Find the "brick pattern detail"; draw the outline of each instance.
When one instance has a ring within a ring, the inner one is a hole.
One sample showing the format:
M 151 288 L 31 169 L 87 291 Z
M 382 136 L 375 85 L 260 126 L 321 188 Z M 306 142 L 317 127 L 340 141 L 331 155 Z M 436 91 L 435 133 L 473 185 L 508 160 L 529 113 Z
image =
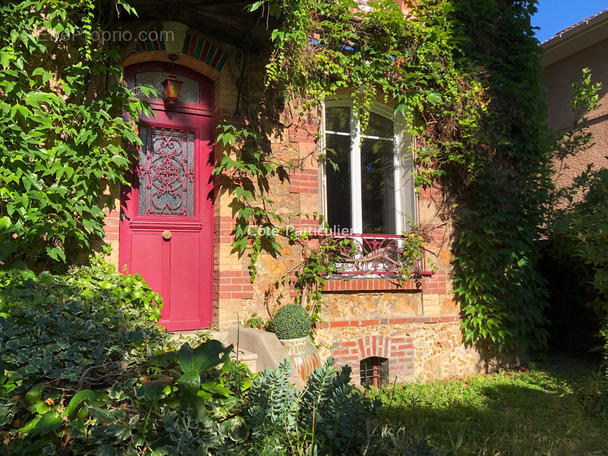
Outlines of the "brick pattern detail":
M 217 273 L 214 281 L 213 290 L 214 299 L 249 299 L 253 298 L 253 286 L 248 271 L 222 271 Z
M 359 291 L 418 291 L 415 280 L 407 280 L 404 284 L 400 285 L 397 281 L 389 279 L 368 278 L 356 279 L 344 278 L 346 279 L 333 279 L 326 281 L 323 291 L 328 292 Z
M 314 169 L 303 169 L 305 170 L 294 171 L 290 177 L 290 193 L 311 194 L 318 194 L 318 170 Z
M 234 218 L 227 216 L 216 216 L 214 220 L 214 245 L 218 246 L 221 245 L 231 245 L 234 239 L 232 233 L 234 226 Z
M 422 288 L 425 293 L 432 294 L 445 294 L 447 291 L 447 272 L 444 270 L 439 270 L 431 277 L 425 278 Z
M 448 322 L 455 322 L 460 321 L 460 316 L 454 316 L 428 317 L 387 318 L 356 320 L 344 320 L 319 323 L 318 328 L 320 329 L 354 327 L 388 325 L 410 324 L 417 323 L 428 323 L 430 324 Z
M 316 143 L 316 136 L 318 129 L 315 125 L 309 124 L 302 124 L 300 125 L 293 125 L 288 129 L 289 137 L 289 141 L 293 143 Z
M 319 129 L 318 119 L 312 117 L 307 119 L 299 118 L 292 119 L 292 124 L 288 127 L 289 141 L 293 143 L 316 143 Z
M 389 377 L 399 376 L 400 378 L 407 377 L 411 377 L 414 373 L 414 352 L 413 341 L 411 337 L 396 337 L 392 338 L 379 335 L 367 336 L 355 340 L 345 341 L 338 342 L 331 351 L 331 355 L 335 360 L 336 366 L 350 366 L 355 377 L 359 378 L 360 363 L 363 359 L 371 357 L 380 357 L 389 359 Z
M 443 193 L 440 186 L 431 186 L 424 188 L 420 189 L 419 198 L 423 201 L 433 201 L 438 203 L 443 202 Z
M 288 220 L 289 226 L 295 230 L 305 231 L 309 231 L 311 235 L 319 232 L 321 227 L 319 220 L 316 220 L 312 218 L 297 218 L 293 217 Z M 309 244 L 312 243 L 318 244 L 319 240 L 313 237 L 311 237 L 308 242 Z
M 115 241 L 119 241 L 119 232 L 120 218 L 120 214 L 118 210 L 111 211 L 105 210 L 105 224 L 104 229 L 105 235 L 104 240 L 107 242 Z

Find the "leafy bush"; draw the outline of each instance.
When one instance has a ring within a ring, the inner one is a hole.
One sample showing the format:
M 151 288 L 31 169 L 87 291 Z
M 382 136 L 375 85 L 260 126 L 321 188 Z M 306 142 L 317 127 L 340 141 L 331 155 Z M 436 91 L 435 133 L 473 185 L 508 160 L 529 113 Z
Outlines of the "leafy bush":
M 349 384 L 349 370 L 336 371 L 331 362 L 311 375 L 302 394 L 289 383 L 290 367 L 286 364 L 253 378 L 245 366 L 230 360 L 231 347 L 225 347 L 217 340 L 208 340 L 193 349 L 187 343 L 177 350 L 170 338 L 157 324 L 159 298 L 139 278 L 116 274 L 110 265 L 76 268 L 68 275 L 34 274 L 29 270 L 0 272 L 0 440 L 4 442 L 3 455 L 74 454 L 125 455 L 155 454 L 160 455 L 206 454 L 219 455 L 297 455 L 312 451 L 318 454 L 357 454 L 371 444 L 368 434 L 359 432 L 375 414 L 376 406 Z
M 577 200 L 572 199 L 566 207 L 557 210 L 553 226 L 553 235 L 555 242 L 555 252 L 558 257 L 577 268 L 582 283 L 590 284 L 597 298 L 591 304 L 603 323 L 602 334 L 605 338 L 605 352 L 608 357 L 608 221 L 608 169 L 602 169 L 594 171 L 591 168 L 575 179 L 573 189 L 583 196 Z
M 251 405 L 247 411 L 247 423 L 251 430 L 251 453 L 257 455 L 290 455 L 313 454 L 321 455 L 358 454 L 377 454 L 373 450 L 380 442 L 372 442 L 366 430 L 376 417 L 380 402 L 370 400 L 364 396 L 362 391 L 350 385 L 350 367 L 336 370 L 331 359 L 322 368 L 318 369 L 309 376 L 303 393 L 299 394 L 288 382 L 290 367 L 288 360 L 275 370 L 267 369 L 253 382 L 250 395 Z
M 587 382 L 581 382 L 581 386 L 577 393 L 578 398 L 585 408 L 588 414 L 592 416 L 598 416 L 603 415 L 608 417 L 608 377 L 599 372 L 592 374 Z
M 31 271 L 13 271 L 0 273 L 0 350 L 3 354 L 0 360 L 0 379 L 3 395 L 9 392 L 14 395 L 24 394 L 37 383 L 49 382 L 58 388 L 76 382 L 81 386 L 90 385 L 97 373 L 103 373 L 105 379 L 102 384 L 121 376 L 127 366 L 138 363 L 154 347 L 162 345 L 167 339 L 157 324 L 161 299 L 140 278 L 113 273 L 110 265 L 77 268 L 66 276 L 56 276 L 45 272 L 36 277 Z
M 292 303 L 284 306 L 278 309 L 275 315 L 269 322 L 269 330 L 275 333 L 279 339 L 292 339 L 305 337 L 311 332 L 311 318 L 307 311 L 299 304 Z
M 100 3 L 92 0 L 59 0 L 51 5 L 47 1 L 35 0 L 30 2 L 3 2 L 0 11 L 0 84 L 2 91 L 0 102 L 0 231 L 7 234 L 0 246 L 0 261 L 25 261 L 30 267 L 62 269 L 82 251 L 90 251 L 103 238 L 104 214 L 101 203 L 106 185 L 125 183 L 125 173 L 131 166 L 132 151 L 125 145 L 141 143 L 130 121 L 123 117 L 124 112 L 137 121 L 139 113 L 149 113 L 147 105 L 134 96 L 134 92 L 119 83 L 122 70 L 115 63 L 120 57 L 107 41 L 92 39 L 102 29 L 97 17 L 103 9 Z M 134 11 L 126 2 L 119 0 L 115 2 L 116 11 Z
M 170 336 L 157 325 L 160 298 L 138 277 L 116 274 L 110 265 L 78 268 L 65 277 L 44 273 L 37 276 L 28 270 L 0 272 L 0 430 L 0 439 L 5 445 L 3 455 L 66 454 L 178 454 L 206 453 L 212 447 L 220 454 L 232 452 L 248 434 L 243 419 L 238 412 L 244 408 L 244 391 L 250 384 L 250 373 L 242 366 L 233 364 L 229 359 L 230 348 L 211 340 L 194 349 L 185 344 L 179 351 L 166 351 L 173 347 Z

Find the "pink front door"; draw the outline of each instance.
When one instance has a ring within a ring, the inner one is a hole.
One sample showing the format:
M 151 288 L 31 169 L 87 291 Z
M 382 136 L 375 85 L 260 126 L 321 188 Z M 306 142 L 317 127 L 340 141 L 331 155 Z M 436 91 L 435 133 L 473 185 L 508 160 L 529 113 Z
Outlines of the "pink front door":
M 189 81 L 191 93 L 185 101 L 179 101 L 173 105 L 166 105 L 160 100 L 148 100 L 155 112 L 155 117 L 141 119 L 138 132 L 144 145 L 139 149 L 139 159 L 133 173 L 132 186 L 124 188 L 122 193 L 119 262 L 121 267 L 126 266 L 128 273 L 140 273 L 148 284 L 164 298 L 160 324 L 171 330 L 185 330 L 207 328 L 212 324 L 213 221 L 212 147 L 213 143 L 213 126 L 211 114 L 212 85 L 210 81 L 186 69 L 172 69 L 170 73 Z M 130 86 L 141 85 L 140 78 L 144 83 L 161 81 L 168 69 L 161 64 L 153 65 L 148 64 L 127 69 L 127 79 Z

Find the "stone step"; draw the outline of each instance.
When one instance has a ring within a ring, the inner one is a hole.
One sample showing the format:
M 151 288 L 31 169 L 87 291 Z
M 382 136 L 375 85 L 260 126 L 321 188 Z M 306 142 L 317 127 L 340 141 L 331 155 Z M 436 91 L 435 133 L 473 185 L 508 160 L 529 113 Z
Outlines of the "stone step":
M 245 349 L 239 348 L 238 353 L 236 352 L 236 348 L 231 354 L 231 359 L 236 360 L 241 363 L 245 364 L 253 372 L 258 372 L 257 367 L 257 362 L 258 356 L 257 354 Z

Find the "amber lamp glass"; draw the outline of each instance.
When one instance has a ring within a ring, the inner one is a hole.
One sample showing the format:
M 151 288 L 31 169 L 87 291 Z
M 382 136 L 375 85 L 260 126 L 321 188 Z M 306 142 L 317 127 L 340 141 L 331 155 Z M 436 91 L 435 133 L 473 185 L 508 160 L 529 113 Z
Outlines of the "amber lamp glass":
M 178 80 L 175 76 L 169 76 L 163 81 L 164 95 L 164 99 L 167 103 L 171 104 L 175 103 L 178 99 L 181 88 L 183 81 Z

